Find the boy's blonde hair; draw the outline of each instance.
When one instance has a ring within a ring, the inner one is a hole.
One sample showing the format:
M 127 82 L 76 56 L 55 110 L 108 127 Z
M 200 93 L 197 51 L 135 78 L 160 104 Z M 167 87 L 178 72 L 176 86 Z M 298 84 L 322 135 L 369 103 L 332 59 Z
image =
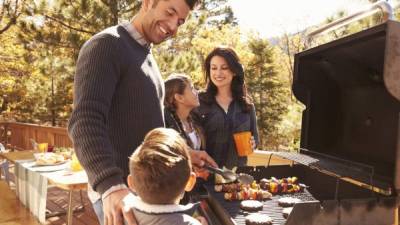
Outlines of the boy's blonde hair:
M 183 192 L 191 174 L 191 162 L 185 141 L 175 130 L 167 128 L 156 128 L 148 133 L 145 137 L 144 141 L 131 156 L 129 165 L 131 174 L 136 192 L 144 202 L 151 204 L 171 204 L 175 202 Z

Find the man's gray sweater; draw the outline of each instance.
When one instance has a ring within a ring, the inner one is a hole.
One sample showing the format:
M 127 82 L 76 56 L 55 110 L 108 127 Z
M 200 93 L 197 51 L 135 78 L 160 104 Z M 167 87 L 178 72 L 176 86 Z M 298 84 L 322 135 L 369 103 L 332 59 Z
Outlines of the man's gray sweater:
M 128 158 L 142 142 L 147 132 L 154 128 L 164 126 L 163 115 L 163 108 L 164 86 L 159 70 L 150 50 L 137 43 L 122 26 L 118 25 L 107 29 L 91 38 L 81 49 L 77 63 L 74 85 L 74 109 L 69 122 L 68 131 L 79 159 L 86 171 L 92 188 L 101 194 L 114 185 L 124 183 L 124 180 L 129 173 Z

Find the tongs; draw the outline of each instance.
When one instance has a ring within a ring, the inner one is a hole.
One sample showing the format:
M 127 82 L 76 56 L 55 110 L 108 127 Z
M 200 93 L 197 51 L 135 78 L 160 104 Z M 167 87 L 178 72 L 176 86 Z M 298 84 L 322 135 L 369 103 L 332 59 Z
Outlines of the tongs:
M 222 169 L 210 166 L 210 165 L 205 164 L 204 167 L 204 168 L 213 173 L 215 173 L 221 175 L 228 183 L 237 181 L 243 184 L 249 185 L 250 184 L 254 181 L 254 177 L 248 174 L 243 173 L 237 174 L 231 170 L 227 169 Z

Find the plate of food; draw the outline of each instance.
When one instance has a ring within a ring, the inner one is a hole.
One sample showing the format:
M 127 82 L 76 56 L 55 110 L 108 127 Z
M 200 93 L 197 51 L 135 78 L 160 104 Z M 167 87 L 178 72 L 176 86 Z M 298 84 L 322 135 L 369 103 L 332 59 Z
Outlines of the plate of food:
M 74 152 L 72 148 L 66 147 L 54 147 L 53 152 L 54 153 L 60 155 L 62 155 L 67 161 L 67 159 L 71 159 L 73 152 Z
M 31 167 L 40 166 L 53 166 L 63 164 L 68 161 L 63 157 L 64 156 L 58 154 L 52 153 L 36 153 L 38 154 L 34 154 L 35 160 L 35 164 Z

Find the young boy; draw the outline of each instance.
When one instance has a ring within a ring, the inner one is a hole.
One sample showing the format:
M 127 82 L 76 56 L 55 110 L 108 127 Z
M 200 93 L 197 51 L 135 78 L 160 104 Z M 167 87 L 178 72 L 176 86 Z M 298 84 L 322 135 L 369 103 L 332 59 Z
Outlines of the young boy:
M 190 191 L 194 186 L 196 179 L 196 175 L 192 172 L 191 163 L 186 143 L 176 131 L 172 129 L 162 128 L 156 128 L 148 133 L 145 138 L 143 143 L 139 146 L 131 157 L 129 162 L 130 170 L 130 174 L 127 179 L 128 185 L 138 196 L 131 195 L 124 199 L 125 207 L 132 208 L 136 217 L 138 224 L 155 225 L 161 224 L 192 225 L 208 224 L 203 217 L 198 220 L 185 213 L 193 210 L 194 204 L 183 205 L 179 205 L 179 201 L 183 196 L 185 191 Z M 201 219 L 202 223 L 198 222 Z

